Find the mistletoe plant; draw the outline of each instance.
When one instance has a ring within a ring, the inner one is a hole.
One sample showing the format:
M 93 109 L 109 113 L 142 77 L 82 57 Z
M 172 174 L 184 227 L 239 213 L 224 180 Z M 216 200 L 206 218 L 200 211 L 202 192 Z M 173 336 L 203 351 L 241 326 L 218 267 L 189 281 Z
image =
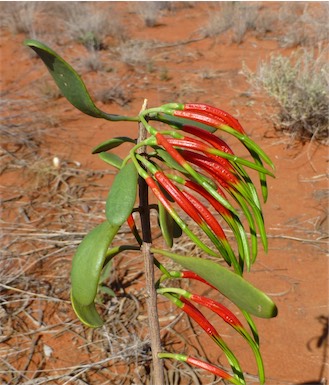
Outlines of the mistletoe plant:
M 111 138 L 95 147 L 92 151 L 117 171 L 106 202 L 106 218 L 83 239 L 73 258 L 71 274 L 71 302 L 77 317 L 87 326 L 95 328 L 104 325 L 95 305 L 95 300 L 101 281 L 102 273 L 116 255 L 129 251 L 139 252 L 144 258 L 154 373 L 154 385 L 164 385 L 163 359 L 180 360 L 204 369 L 237 385 L 246 384 L 244 374 L 238 359 L 212 324 L 198 308 L 205 307 L 211 310 L 243 337 L 252 350 L 258 369 L 259 380 L 262 385 L 265 381 L 264 367 L 260 350 L 257 329 L 252 316 L 267 318 L 276 317 L 277 309 L 271 299 L 244 279 L 243 274 L 245 270 L 249 271 L 256 259 L 259 240 L 266 251 L 267 240 L 259 194 L 248 173 L 248 169 L 258 172 L 263 202 L 267 199 L 266 177 L 274 175 L 266 166 L 273 168 L 272 162 L 260 147 L 248 137 L 238 120 L 219 108 L 199 103 L 171 103 L 153 108 L 143 107 L 139 114 L 132 117 L 110 114 L 97 108 L 77 72 L 55 52 L 45 45 L 35 40 L 28 40 L 24 43 L 33 49 L 43 61 L 60 90 L 70 103 L 85 114 L 113 122 L 124 121 L 137 122 L 139 127 L 137 139 L 123 136 Z M 164 296 L 197 323 L 225 355 L 230 368 L 226 370 L 198 358 L 162 350 L 160 338 L 156 299 L 157 295 Z M 225 306 L 213 299 L 175 287 L 168 287 L 168 279 L 186 279 L 197 280 L 220 292 L 239 308 L 244 319 L 244 324 Z M 149 211 L 155 206 L 149 204 L 149 191 L 155 195 L 158 221 L 167 249 L 158 249 L 153 246 Z M 179 255 L 173 252 L 174 240 L 184 233 L 204 254 L 203 258 Z M 248 160 L 235 154 L 225 141 L 215 134 L 216 131 L 230 135 L 243 144 L 250 153 L 252 160 Z M 136 240 L 135 244 L 115 246 L 115 236 L 125 222 L 129 226 Z M 170 271 L 157 258 L 160 254 L 183 266 L 181 271 Z M 124 143 L 131 143 L 131 149 L 123 159 L 110 151 Z M 227 229 L 233 234 L 235 242 L 234 248 L 227 237 Z M 208 241 L 201 240 L 194 229 L 201 229 Z M 154 265 L 159 271 L 158 281 L 154 277 Z M 135 223 L 136 213 L 140 215 L 140 226 Z

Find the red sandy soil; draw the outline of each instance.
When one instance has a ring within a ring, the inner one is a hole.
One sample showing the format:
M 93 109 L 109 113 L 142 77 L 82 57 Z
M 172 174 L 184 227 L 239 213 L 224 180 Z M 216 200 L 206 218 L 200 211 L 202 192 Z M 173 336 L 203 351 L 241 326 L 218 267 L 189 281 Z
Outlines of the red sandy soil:
M 111 71 L 94 72 L 84 69 L 82 59 L 89 54 L 84 47 L 71 40 L 51 39 L 51 46 L 74 66 L 78 68 L 92 94 L 96 94 L 97 89 L 111 88 L 111 79 L 122 77 L 122 88 L 131 100 L 127 105 L 95 103 L 102 109 L 116 113 L 135 115 L 140 110 L 144 97 L 148 99 L 149 107 L 172 101 L 200 102 L 209 103 L 228 111 L 237 117 L 250 136 L 261 146 L 274 162 L 276 178 L 269 181 L 269 200 L 263 207 L 269 239 L 269 249 L 266 255 L 261 249 L 257 261 L 248 277 L 254 284 L 272 297 L 279 309 L 278 317 L 270 320 L 257 320 L 268 383 L 274 385 L 302 384 L 328 377 L 328 249 L 327 184 L 328 149 L 324 145 L 313 143 L 301 144 L 275 130 L 268 116 L 276 109 L 264 95 L 254 93 L 241 72 L 243 62 L 254 72 L 260 60 L 268 58 L 271 53 L 289 54 L 293 49 L 281 49 L 278 41 L 270 35 L 259 38 L 249 31 L 241 44 L 231 43 L 229 33 L 184 44 L 179 43 L 193 39 L 204 24 L 211 8 L 210 4 L 194 3 L 189 7 L 182 5 L 165 14 L 154 28 L 144 26 L 141 20 L 132 16 L 124 2 L 112 5 L 125 24 L 130 39 L 153 40 L 159 43 L 168 43 L 165 48 L 156 48 L 147 53 L 152 57 L 152 72 L 145 63 L 134 66 L 121 63 L 109 50 L 100 51 L 101 59 Z M 104 164 L 89 152 L 91 148 L 110 137 L 118 135 L 136 136 L 136 126 L 126 123 L 112 123 L 84 116 L 68 104 L 63 97 L 43 103 L 43 112 L 58 122 L 48 140 L 47 146 L 48 155 L 81 163 L 81 167 L 97 170 L 104 169 Z M 0 36 L 1 61 L 1 82 L 2 92 L 13 89 L 32 101 L 36 92 L 36 80 L 48 81 L 49 76 L 41 62 L 30 54 L 28 49 L 22 46 L 25 34 L 14 35 L 3 29 Z M 65 337 L 56 341 L 44 335 L 43 342 L 51 346 L 54 352 L 52 358 L 44 367 L 58 367 L 55 361 L 73 364 L 82 360 L 78 350 L 68 350 L 72 343 L 69 337 L 65 347 Z M 254 365 L 233 334 L 229 334 L 228 338 L 233 350 L 241 351 L 242 360 L 247 371 L 254 373 Z M 8 186 L 17 182 L 19 175 L 12 172 L 1 175 L 1 185 Z M 263 6 L 276 12 L 279 3 L 271 3 Z M 42 40 L 47 43 L 50 35 L 46 34 Z

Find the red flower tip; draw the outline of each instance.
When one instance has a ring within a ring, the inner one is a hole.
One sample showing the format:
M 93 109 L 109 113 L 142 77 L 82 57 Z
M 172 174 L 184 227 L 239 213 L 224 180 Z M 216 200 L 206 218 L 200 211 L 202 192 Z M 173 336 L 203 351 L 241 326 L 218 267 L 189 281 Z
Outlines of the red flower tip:
M 239 122 L 233 116 L 226 112 L 220 109 L 206 104 L 194 103 L 187 103 L 185 104 L 184 105 L 184 111 L 192 111 L 199 112 L 199 113 L 207 115 L 212 116 L 221 120 L 226 124 L 243 134 L 245 133 L 243 128 Z
M 224 379 L 235 382 L 235 379 L 231 375 L 220 368 L 206 362 L 193 357 L 188 356 L 185 361 L 190 364 L 208 371 Z
M 218 302 L 206 297 L 195 294 L 192 294 L 190 299 L 198 303 L 207 307 L 213 311 L 221 317 L 225 322 L 229 324 L 233 327 L 236 328 L 240 328 L 244 329 L 243 325 L 242 324 L 236 316 L 226 307 Z
M 154 175 L 157 180 L 161 185 L 170 195 L 183 210 L 198 224 L 202 224 L 202 220 L 196 209 L 193 205 L 177 187 L 161 172 L 157 171 Z
M 224 240 L 228 241 L 227 240 L 227 238 L 222 228 L 216 219 L 208 209 L 197 199 L 191 194 L 187 193 L 188 192 L 183 192 L 183 193 L 197 210 L 201 216 L 204 220 L 209 226 L 218 238 L 223 241 Z
M 212 159 L 212 160 L 205 156 L 188 150 L 182 150 L 182 156 L 188 161 L 200 167 L 205 170 L 217 180 L 224 188 L 229 189 L 229 186 L 233 184 L 233 185 L 238 183 L 238 180 L 236 176 L 230 172 L 217 162 Z
M 219 150 L 233 155 L 234 154 L 230 147 L 228 146 L 226 142 L 225 142 L 217 136 L 207 131 L 197 127 L 186 125 L 185 125 L 181 127 L 182 131 L 183 131 L 191 134 L 202 139 L 213 146 L 215 148 Z
M 213 326 L 197 308 L 192 304 L 184 297 L 180 296 L 179 300 L 183 303 L 182 310 L 188 315 L 196 322 L 197 322 L 202 329 L 211 337 L 218 340 L 222 338 L 220 336 L 217 331 Z

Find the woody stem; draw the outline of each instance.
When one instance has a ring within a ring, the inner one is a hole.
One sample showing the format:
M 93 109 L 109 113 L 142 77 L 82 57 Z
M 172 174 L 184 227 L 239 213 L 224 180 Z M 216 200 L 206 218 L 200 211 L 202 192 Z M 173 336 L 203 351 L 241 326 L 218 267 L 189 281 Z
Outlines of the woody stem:
M 149 324 L 149 329 L 151 345 L 153 366 L 153 379 L 152 383 L 159 385 L 165 385 L 164 376 L 163 361 L 157 356 L 161 351 L 160 328 L 157 307 L 157 294 L 155 288 L 154 265 L 154 257 L 150 250 L 152 243 L 150 220 L 149 202 L 148 195 L 148 186 L 144 179 L 139 175 L 139 207 L 142 231 L 142 250 L 144 262 L 146 286 L 147 297 L 146 300 Z M 143 124 L 139 122 L 139 128 L 138 143 L 145 140 L 147 136 L 147 131 Z M 145 147 L 141 147 L 136 151 L 141 155 L 146 152 Z M 146 109 L 147 102 L 145 99 L 141 112 Z

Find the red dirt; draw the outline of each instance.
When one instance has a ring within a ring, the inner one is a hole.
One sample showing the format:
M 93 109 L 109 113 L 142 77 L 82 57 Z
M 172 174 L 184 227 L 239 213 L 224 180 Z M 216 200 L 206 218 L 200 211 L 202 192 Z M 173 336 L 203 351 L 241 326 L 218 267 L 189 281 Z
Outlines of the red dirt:
M 282 49 L 275 38 L 259 39 L 249 32 L 241 44 L 230 43 L 229 34 L 185 44 L 178 43 L 193 38 L 196 31 L 201 28 L 208 14 L 209 4 L 195 3 L 189 8 L 181 5 L 161 18 L 159 25 L 153 28 L 146 28 L 138 18 L 131 19 L 127 11 L 127 6 L 124 2 L 112 5 L 127 23 L 130 39 L 151 40 L 169 44 L 166 48 L 156 48 L 151 53 L 154 71 L 148 71 L 145 63 L 134 68 L 114 59 L 106 50 L 100 52 L 101 58 L 114 71 L 107 73 L 79 71 L 92 93 L 111 86 L 112 75 L 123 79 L 123 88 L 132 100 L 124 108 L 115 103 L 110 104 L 96 103 L 100 108 L 110 112 L 134 115 L 139 112 L 143 99 L 147 97 L 150 107 L 172 101 L 200 102 L 209 103 L 228 111 L 237 117 L 247 132 L 265 151 L 274 162 L 276 178 L 269 181 L 269 200 L 264 206 L 264 213 L 269 239 L 269 249 L 267 255 L 261 250 L 257 262 L 248 277 L 255 285 L 270 295 L 275 301 L 279 310 L 278 316 L 270 320 L 257 320 L 268 384 L 300 384 L 328 378 L 328 253 L 327 181 L 328 147 L 314 143 L 302 145 L 275 131 L 272 124 L 264 115 L 264 105 L 269 103 L 265 96 L 251 93 L 250 88 L 241 72 L 243 61 L 250 69 L 255 70 L 260 60 L 268 58 L 271 53 L 290 53 L 291 49 Z M 58 122 L 47 140 L 47 155 L 80 162 L 82 167 L 97 170 L 104 169 L 104 164 L 90 153 L 91 148 L 110 137 L 118 135 L 136 136 L 136 126 L 130 123 L 111 123 L 85 116 L 68 104 L 63 98 L 44 103 L 42 113 L 50 115 Z M 39 60 L 32 58 L 28 49 L 22 46 L 24 34 L 14 35 L 2 29 L 0 40 L 1 58 L 1 82 L 2 92 L 7 92 L 13 88 L 23 97 L 33 101 L 36 79 L 46 80 L 50 77 Z M 44 334 L 42 338 L 44 344 L 51 346 L 54 354 L 43 367 L 50 368 L 73 365 L 82 361 L 79 349 L 70 349 L 72 344 L 80 345 L 79 338 L 65 335 L 55 340 Z M 81 58 L 88 56 L 86 49 L 74 41 L 67 41 L 65 45 L 50 45 L 74 66 L 82 67 Z M 250 356 L 235 338 L 234 333 L 227 336 L 232 348 L 240 352 L 246 370 L 254 373 L 254 364 L 249 362 Z M 1 185 L 17 184 L 16 175 L 5 173 L 1 176 Z M 49 307 L 47 313 L 54 323 L 58 322 Z M 277 2 L 265 6 L 275 10 L 279 6 Z M 69 319 L 74 319 L 73 313 L 64 315 Z M 36 358 L 35 367 L 39 365 Z

